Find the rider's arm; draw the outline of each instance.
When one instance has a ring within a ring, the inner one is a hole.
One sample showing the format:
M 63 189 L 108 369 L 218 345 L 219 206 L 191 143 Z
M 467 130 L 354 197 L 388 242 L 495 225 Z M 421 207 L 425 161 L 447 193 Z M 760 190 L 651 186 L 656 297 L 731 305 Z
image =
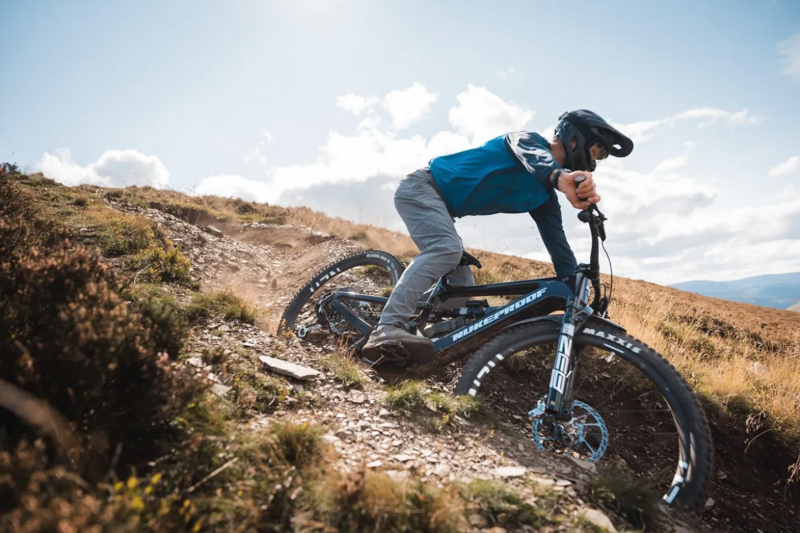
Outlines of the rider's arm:
M 570 172 L 563 169 L 556 161 L 550 149 L 550 144 L 538 133 L 523 131 L 508 133 L 505 137 L 506 147 L 526 169 L 540 180 L 545 189 L 550 194 L 553 190 L 553 178 L 560 171 L 561 173 L 558 180 L 558 190 L 563 193 L 574 207 L 581 210 L 589 207 L 589 203 L 598 203 L 600 199 L 595 190 L 595 186 L 590 172 Z M 588 177 L 575 192 L 574 180 L 579 174 Z M 581 201 L 578 197 L 587 199 L 588 201 Z
M 591 172 L 573 172 L 563 171 L 556 169 L 551 172 L 548 178 L 551 188 L 555 185 L 566 197 L 569 202 L 577 209 L 587 209 L 590 204 L 595 204 L 600 201 L 601 197 L 597 194 L 596 189 Z M 575 179 L 579 176 L 586 176 L 585 180 L 576 190 L 575 185 Z
M 548 194 L 554 190 L 550 177 L 555 170 L 562 170 L 561 166 L 557 163 L 550 149 L 550 145 L 541 135 L 531 132 L 522 131 L 509 133 L 505 136 L 506 147 L 522 165 L 540 181 Z
M 567 241 L 563 227 L 560 206 L 555 192 L 553 192 L 545 203 L 529 213 L 537 225 L 542 240 L 550 256 L 558 277 L 562 278 L 574 273 L 577 263 L 576 259 Z

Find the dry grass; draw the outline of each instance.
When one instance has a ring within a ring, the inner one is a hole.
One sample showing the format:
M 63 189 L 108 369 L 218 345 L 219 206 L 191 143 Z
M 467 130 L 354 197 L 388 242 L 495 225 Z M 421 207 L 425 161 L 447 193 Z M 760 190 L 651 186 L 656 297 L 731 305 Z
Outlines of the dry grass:
M 800 440 L 800 314 L 716 300 L 640 282 L 625 280 L 619 284 L 619 296 L 611 310 L 612 317 L 626 328 L 630 334 L 646 343 L 670 360 L 695 387 L 709 399 L 725 408 L 766 413 L 772 426 L 794 441 Z

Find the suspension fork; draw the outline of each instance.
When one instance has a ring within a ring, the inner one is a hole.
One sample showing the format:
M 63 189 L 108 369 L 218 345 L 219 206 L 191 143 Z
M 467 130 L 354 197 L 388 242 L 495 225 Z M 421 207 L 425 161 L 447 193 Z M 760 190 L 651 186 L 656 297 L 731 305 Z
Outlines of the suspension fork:
M 576 364 L 585 347 L 581 346 L 574 346 L 574 334 L 594 312 L 589 305 L 590 279 L 582 272 L 577 273 L 575 283 L 576 290 L 573 296 L 568 297 L 562 324 L 558 339 L 555 359 L 551 374 L 549 389 L 545 403 L 545 417 L 553 419 L 568 420 L 572 418 L 571 406 L 572 394 Z

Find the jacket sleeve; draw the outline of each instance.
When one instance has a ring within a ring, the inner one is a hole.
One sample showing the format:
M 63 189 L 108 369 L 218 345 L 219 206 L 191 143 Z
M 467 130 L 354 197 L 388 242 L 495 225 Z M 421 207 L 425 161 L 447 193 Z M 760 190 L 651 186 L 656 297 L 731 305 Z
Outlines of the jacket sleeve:
M 540 135 L 532 132 L 522 131 L 507 134 L 505 139 L 506 147 L 511 153 L 526 169 L 540 180 L 548 194 L 554 190 L 548 179 L 552 171 L 563 168 L 556 161 L 551 152 L 549 143 Z
M 560 207 L 556 193 L 551 193 L 547 201 L 539 207 L 529 213 L 537 225 L 542 240 L 551 258 L 557 277 L 562 278 L 573 274 L 577 266 L 576 258 L 568 242 L 564 231 Z

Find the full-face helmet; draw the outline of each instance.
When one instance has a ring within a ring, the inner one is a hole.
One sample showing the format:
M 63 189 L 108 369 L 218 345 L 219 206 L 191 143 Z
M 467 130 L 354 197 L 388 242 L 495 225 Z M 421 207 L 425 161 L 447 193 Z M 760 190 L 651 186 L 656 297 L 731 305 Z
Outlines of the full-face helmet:
M 608 124 L 602 117 L 591 111 L 583 109 L 562 113 L 556 126 L 555 133 L 561 140 L 566 154 L 567 162 L 566 166 L 572 171 L 594 171 L 596 167 L 596 161 L 604 159 L 610 155 L 617 157 L 625 157 L 633 151 L 633 141 L 615 128 Z

